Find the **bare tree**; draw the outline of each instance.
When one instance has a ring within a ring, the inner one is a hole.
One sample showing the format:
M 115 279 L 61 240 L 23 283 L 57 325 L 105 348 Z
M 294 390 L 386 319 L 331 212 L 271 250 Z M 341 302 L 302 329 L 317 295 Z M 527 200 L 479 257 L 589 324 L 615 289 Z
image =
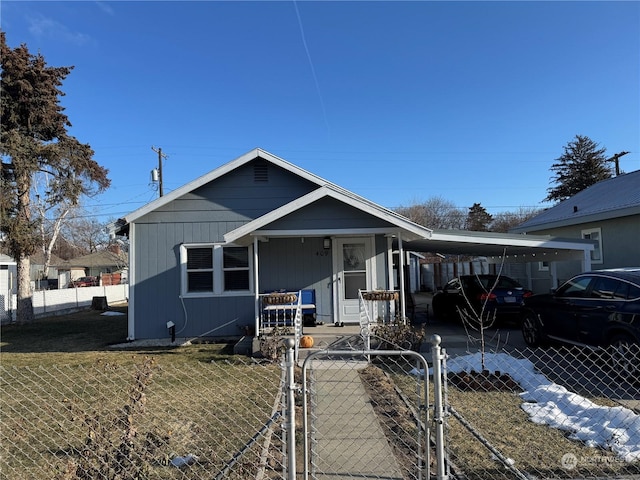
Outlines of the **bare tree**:
M 531 207 L 520 207 L 517 211 L 509 212 L 503 212 L 493 215 L 493 220 L 490 226 L 490 232 L 506 233 L 513 228 L 541 213 L 542 209 Z
M 77 255 L 83 255 L 96 252 L 105 248 L 109 243 L 109 236 L 106 227 L 106 223 L 101 222 L 96 218 L 81 209 L 76 209 L 65 224 L 63 229 L 62 234 L 69 245 L 73 247 Z
M 411 206 L 401 206 L 396 209 L 396 212 L 406 217 L 412 221 L 428 228 L 437 229 L 460 229 L 464 228 L 466 216 L 463 210 L 456 207 L 453 203 L 438 196 L 434 196 L 423 202 L 416 200 Z
M 471 338 L 471 331 L 476 331 L 479 335 L 481 360 L 482 371 L 486 370 L 485 360 L 486 352 L 486 331 L 491 328 L 496 324 L 496 310 L 491 310 L 488 308 L 491 295 L 499 284 L 506 256 L 506 249 L 503 250 L 502 260 L 493 285 L 485 286 L 478 277 L 476 280 L 484 291 L 484 297 L 479 310 L 474 307 L 464 288 L 463 282 L 459 279 L 462 294 L 466 305 L 462 307 L 458 307 L 458 312 L 469 338 Z

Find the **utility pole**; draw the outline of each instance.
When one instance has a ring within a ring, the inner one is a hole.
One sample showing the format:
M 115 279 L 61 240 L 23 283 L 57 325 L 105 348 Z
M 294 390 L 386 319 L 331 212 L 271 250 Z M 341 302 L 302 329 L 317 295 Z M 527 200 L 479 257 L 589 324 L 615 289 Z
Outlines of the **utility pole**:
M 622 151 L 622 152 L 615 154 L 610 158 L 606 160 L 615 162 L 615 168 L 616 176 L 620 175 L 619 160 L 619 158 L 629 153 L 631 153 L 627 151 Z
M 163 195 L 163 180 L 162 163 L 162 159 L 164 158 L 168 158 L 167 155 L 163 154 L 161 148 L 156 148 L 152 146 L 151 149 L 158 154 L 158 169 L 159 191 L 159 196 L 162 197 Z

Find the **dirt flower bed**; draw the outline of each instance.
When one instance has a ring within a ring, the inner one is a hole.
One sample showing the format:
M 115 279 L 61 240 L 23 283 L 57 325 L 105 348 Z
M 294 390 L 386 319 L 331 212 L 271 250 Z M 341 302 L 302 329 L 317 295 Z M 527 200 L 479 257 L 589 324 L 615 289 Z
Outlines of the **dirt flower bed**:
M 418 420 L 409 406 L 397 389 L 393 382 L 382 369 L 374 365 L 370 365 L 360 371 L 360 376 L 366 391 L 370 397 L 371 403 L 390 445 L 405 478 L 410 479 L 416 478 L 418 460 L 417 456 Z M 434 464 L 435 454 L 432 450 L 430 457 L 431 463 L 430 469 L 434 472 Z M 426 435 L 423 430 L 422 435 Z

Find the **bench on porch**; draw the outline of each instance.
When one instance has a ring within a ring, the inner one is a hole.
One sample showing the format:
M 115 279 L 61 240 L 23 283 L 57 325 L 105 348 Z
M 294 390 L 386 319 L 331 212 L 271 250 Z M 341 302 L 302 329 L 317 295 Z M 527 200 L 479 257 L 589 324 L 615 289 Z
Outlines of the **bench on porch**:
M 282 291 L 268 292 L 260 298 L 261 299 L 271 293 L 284 293 L 296 296 L 296 300 L 288 303 L 272 304 L 268 304 L 263 300 L 261 303 L 261 328 L 283 326 L 293 326 L 295 318 L 295 313 L 298 306 L 298 294 L 300 299 L 303 326 L 315 326 L 316 310 L 316 297 L 314 289 L 302 289 L 304 290 L 281 292 Z

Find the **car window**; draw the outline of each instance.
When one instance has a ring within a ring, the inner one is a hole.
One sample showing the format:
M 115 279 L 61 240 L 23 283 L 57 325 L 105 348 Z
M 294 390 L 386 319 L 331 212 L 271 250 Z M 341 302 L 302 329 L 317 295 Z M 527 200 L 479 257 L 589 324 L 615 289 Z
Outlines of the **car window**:
M 587 289 L 589 285 L 592 280 L 592 277 L 583 277 L 585 276 L 576 278 L 570 280 L 558 289 L 556 295 L 560 297 L 585 297 Z
M 506 277 L 500 277 L 497 286 L 497 288 L 503 288 L 512 289 L 521 288 L 521 285 L 517 282 L 510 278 Z
M 640 287 L 637 286 L 632 284 L 629 284 L 629 288 L 627 296 L 627 299 L 631 300 L 640 298 Z
M 612 278 L 605 277 L 601 277 L 596 279 L 590 296 L 593 298 L 622 300 L 626 299 L 628 294 L 628 284 Z

